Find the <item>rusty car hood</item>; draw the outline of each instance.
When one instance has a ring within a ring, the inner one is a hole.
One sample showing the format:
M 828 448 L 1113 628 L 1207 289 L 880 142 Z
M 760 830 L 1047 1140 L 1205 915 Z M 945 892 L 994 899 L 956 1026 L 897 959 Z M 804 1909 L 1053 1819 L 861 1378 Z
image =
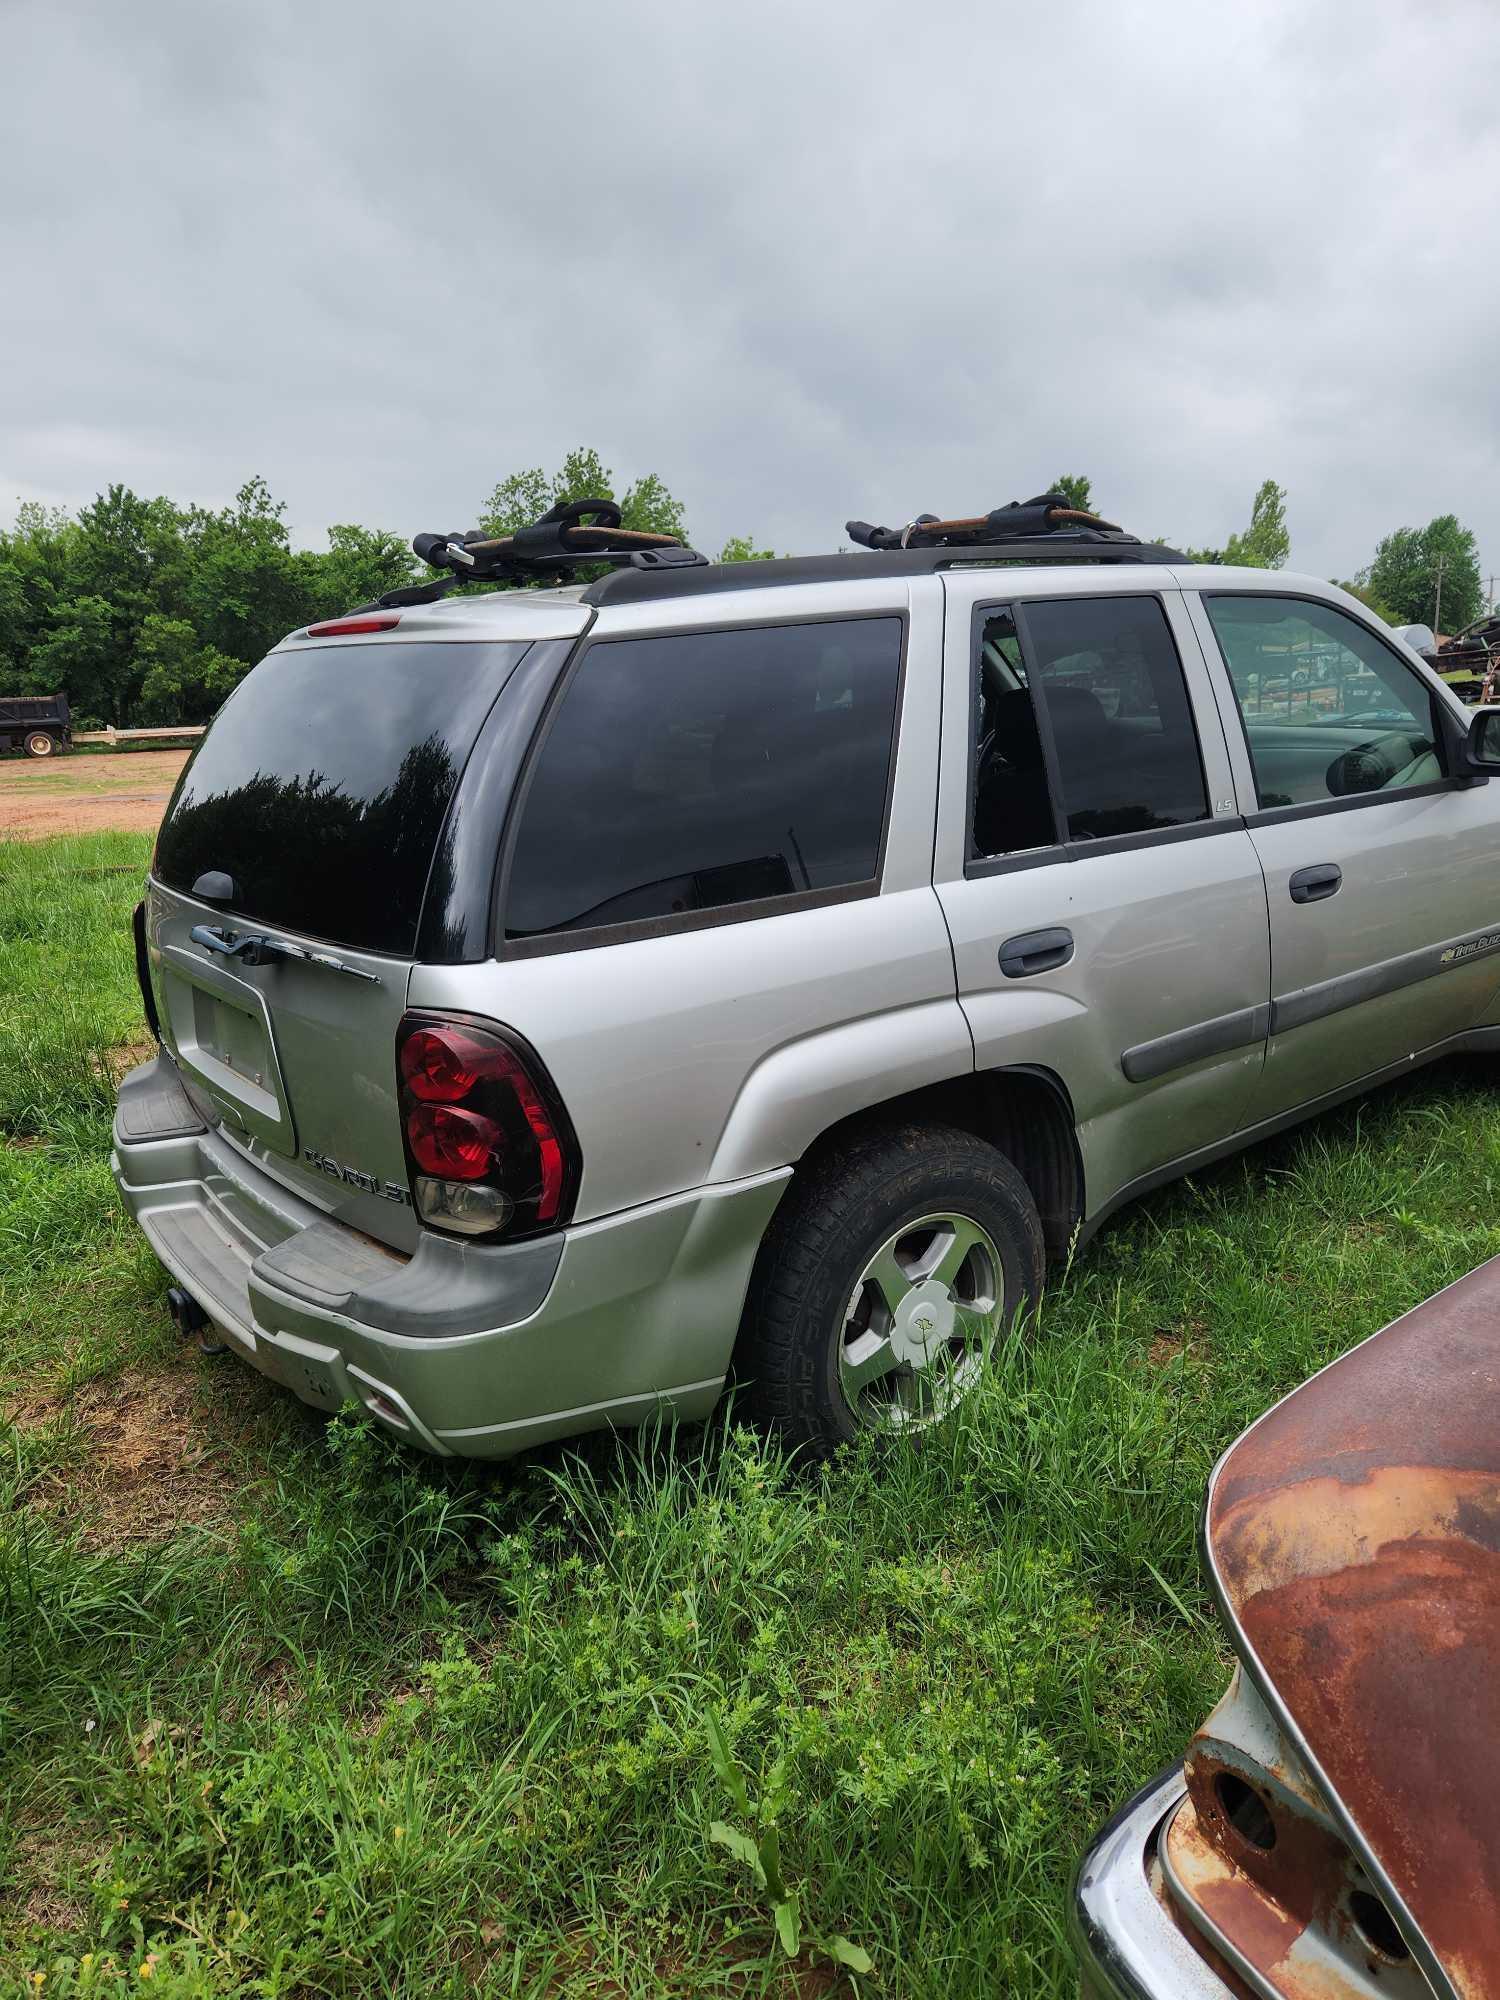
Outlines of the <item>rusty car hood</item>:
M 1242 1663 L 1376 1883 L 1435 1992 L 1465 2000 L 1500 1997 L 1500 1261 L 1498 1257 L 1420 1305 L 1323 1370 L 1259 1420 L 1222 1458 L 1211 1480 L 1204 1530 L 1208 1568 Z

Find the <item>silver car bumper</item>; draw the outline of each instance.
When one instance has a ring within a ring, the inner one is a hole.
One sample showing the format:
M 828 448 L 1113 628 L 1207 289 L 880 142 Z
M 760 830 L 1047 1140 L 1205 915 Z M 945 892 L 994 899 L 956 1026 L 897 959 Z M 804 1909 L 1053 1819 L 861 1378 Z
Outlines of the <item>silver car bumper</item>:
M 1084 1856 L 1075 1877 L 1070 1909 L 1070 1931 L 1081 1965 L 1084 2000 L 1234 2000 L 1231 1993 L 1173 1923 L 1153 1887 L 1151 1865 L 1158 1836 L 1186 1794 L 1180 1765 L 1171 1767 L 1130 1801 L 1102 1830 Z
M 389 1428 L 442 1456 L 504 1457 L 554 1437 L 645 1421 L 662 1408 L 686 1420 L 707 1416 L 722 1389 L 756 1251 L 791 1170 L 706 1188 L 515 1246 L 483 1247 L 426 1233 L 414 1258 L 398 1257 L 294 1194 L 197 1117 L 167 1063 L 153 1062 L 125 1079 L 115 1123 L 113 1171 L 123 1199 L 175 1281 L 191 1294 L 237 1353 L 309 1404 L 329 1410 L 361 1403 Z

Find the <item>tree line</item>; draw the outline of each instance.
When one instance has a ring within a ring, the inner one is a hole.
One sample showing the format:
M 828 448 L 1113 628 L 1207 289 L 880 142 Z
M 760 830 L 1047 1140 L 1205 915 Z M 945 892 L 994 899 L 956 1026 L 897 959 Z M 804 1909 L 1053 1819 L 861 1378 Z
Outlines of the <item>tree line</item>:
M 80 727 L 189 723 L 207 720 L 244 673 L 290 629 L 343 611 L 426 574 L 403 538 L 389 531 L 336 523 L 322 552 L 292 548 L 284 510 L 261 477 L 243 484 L 231 505 L 215 511 L 141 496 L 117 484 L 75 515 L 25 502 L 11 531 L 0 533 L 0 694 L 67 692 Z M 1480 615 L 1484 602 L 1476 538 L 1451 514 L 1418 529 L 1402 528 L 1382 539 L 1370 564 L 1346 585 L 1391 623 L 1438 623 L 1440 601 L 1443 630 L 1457 631 Z M 497 536 L 528 524 L 558 501 L 595 497 L 617 499 L 625 526 L 689 538 L 683 508 L 658 474 L 645 474 L 620 492 L 595 451 L 580 447 L 552 473 L 534 467 L 500 479 L 481 512 L 478 525 Z M 1279 568 L 1289 556 L 1284 490 L 1267 479 L 1254 497 L 1249 523 L 1220 549 L 1186 549 L 1197 559 Z M 1088 477 L 1067 474 L 1052 483 L 1074 505 L 1095 512 Z M 732 537 L 719 553 L 719 560 L 755 560 L 772 554 L 749 537 Z
M 1335 579 L 1391 625 L 1422 624 L 1456 634 L 1481 617 L 1488 607 L 1476 536 L 1452 514 L 1443 514 L 1422 528 L 1402 527 L 1380 539 L 1371 562 L 1349 579 Z M 1273 569 L 1283 567 L 1291 550 L 1285 517 L 1286 493 L 1274 479 L 1266 479 L 1256 493 L 1246 529 L 1232 533 L 1222 548 L 1194 547 L 1164 535 L 1153 539 L 1181 548 L 1192 560 Z M 1090 479 L 1081 475 L 1062 475 L 1052 484 L 1073 506 L 1095 512 Z
M 205 721 L 255 662 L 287 632 L 428 576 L 403 538 L 385 530 L 336 523 L 324 551 L 292 548 L 284 508 L 259 476 L 242 485 L 232 504 L 216 511 L 139 495 L 117 484 L 75 515 L 25 502 L 11 531 L 0 533 L 0 694 L 67 692 L 78 726 L 144 726 Z M 618 499 L 625 526 L 687 537 L 683 508 L 657 474 L 644 475 L 616 494 L 614 478 L 592 450 L 579 449 L 550 475 L 538 467 L 500 480 L 480 514 L 478 525 L 497 536 L 531 522 L 556 502 L 590 497 Z M 736 537 L 721 552 L 721 560 L 743 560 L 770 553 Z

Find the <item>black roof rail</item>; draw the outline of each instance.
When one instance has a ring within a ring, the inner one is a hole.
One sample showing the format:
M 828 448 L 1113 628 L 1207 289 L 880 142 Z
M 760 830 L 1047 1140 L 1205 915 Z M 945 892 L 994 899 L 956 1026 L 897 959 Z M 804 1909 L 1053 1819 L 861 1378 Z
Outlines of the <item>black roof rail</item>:
M 1100 516 L 1072 507 L 1064 494 L 1052 492 L 990 510 L 984 515 L 945 519 L 924 513 L 899 530 L 855 520 L 846 523 L 846 531 L 858 549 L 833 555 L 706 565 L 669 576 L 645 576 L 625 571 L 598 579 L 584 590 L 584 600 L 595 605 L 787 584 L 896 575 L 929 574 L 954 567 L 1017 564 L 1102 563 L 1181 564 L 1192 559 L 1168 546 L 1144 542 Z
M 595 606 L 796 584 L 932 574 L 959 568 L 1089 564 L 1104 565 L 1180 565 L 1193 559 L 1169 546 L 1124 539 L 1052 533 L 1042 537 L 876 551 L 862 550 L 822 555 L 717 563 L 667 572 L 619 569 L 586 586 L 582 600 Z

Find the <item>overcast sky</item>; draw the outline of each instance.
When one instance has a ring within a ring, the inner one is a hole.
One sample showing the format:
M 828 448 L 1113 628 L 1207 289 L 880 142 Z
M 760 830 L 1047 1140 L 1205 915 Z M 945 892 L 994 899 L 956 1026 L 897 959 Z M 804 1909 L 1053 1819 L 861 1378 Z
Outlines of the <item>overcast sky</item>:
M 1266 5 L 706 4 L 668 8 L 186 0 L 0 0 L 0 210 L 6 302 L 0 325 L 0 516 L 25 497 L 76 508 L 109 482 L 218 505 L 253 471 L 267 477 L 301 543 L 341 519 L 410 532 L 468 526 L 499 476 L 592 443 L 620 481 L 655 470 L 683 500 L 699 547 L 741 532 L 793 553 L 837 546 L 844 520 L 977 511 L 1086 471 L 1101 509 L 1142 534 L 1213 544 L 1244 523 L 1263 477 L 1287 486 L 1294 567 L 1343 576 L 1367 560 L 1380 533 L 1451 509 L 1476 530 L 1487 567 L 1500 564 L 1500 25 L 1495 3 Z

